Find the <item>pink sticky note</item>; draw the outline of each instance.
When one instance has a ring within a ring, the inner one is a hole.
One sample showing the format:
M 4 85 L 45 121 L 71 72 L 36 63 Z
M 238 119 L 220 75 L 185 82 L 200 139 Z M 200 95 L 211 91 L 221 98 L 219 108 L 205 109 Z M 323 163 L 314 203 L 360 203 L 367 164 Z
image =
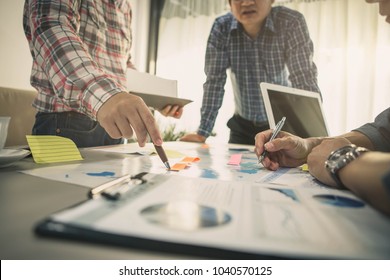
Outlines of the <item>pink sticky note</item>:
M 230 165 L 240 165 L 241 160 L 242 156 L 242 154 L 233 154 L 230 158 L 230 159 L 228 163 Z

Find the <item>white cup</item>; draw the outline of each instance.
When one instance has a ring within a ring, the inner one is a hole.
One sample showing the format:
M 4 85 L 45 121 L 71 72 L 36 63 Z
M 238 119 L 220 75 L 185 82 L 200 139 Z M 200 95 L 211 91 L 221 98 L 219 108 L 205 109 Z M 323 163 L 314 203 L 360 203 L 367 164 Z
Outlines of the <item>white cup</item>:
M 7 139 L 8 129 L 9 124 L 11 117 L 4 116 L 0 116 L 0 152 L 4 147 L 5 143 Z

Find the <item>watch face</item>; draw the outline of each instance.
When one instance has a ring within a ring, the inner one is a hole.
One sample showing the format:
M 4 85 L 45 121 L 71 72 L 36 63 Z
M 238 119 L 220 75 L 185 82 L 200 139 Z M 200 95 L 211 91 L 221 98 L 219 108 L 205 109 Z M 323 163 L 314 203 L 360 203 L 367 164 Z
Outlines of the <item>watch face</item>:
M 336 161 L 343 157 L 345 155 L 349 152 L 354 149 L 354 148 L 350 146 L 347 146 L 337 150 L 333 153 L 331 155 L 329 158 L 331 160 L 336 160 Z
M 335 167 L 336 169 L 338 165 L 337 161 L 331 160 L 327 160 L 326 163 L 326 167 L 329 171 L 333 173 L 335 169 Z
M 332 153 L 329 157 L 325 165 L 327 169 L 328 170 L 333 174 L 337 173 L 339 169 L 340 169 L 345 166 L 348 162 L 347 160 L 346 162 L 346 155 L 355 148 L 354 147 L 353 145 L 349 145 L 351 146 L 346 146 L 339 149 L 333 152 Z
M 355 159 L 360 156 L 360 154 L 368 150 L 364 148 L 359 148 L 354 145 L 351 144 L 351 145 L 343 147 L 331 153 L 328 159 L 325 163 L 325 166 L 334 180 L 339 186 L 343 186 L 343 184 L 340 179 L 338 175 L 338 172 L 348 164 Z

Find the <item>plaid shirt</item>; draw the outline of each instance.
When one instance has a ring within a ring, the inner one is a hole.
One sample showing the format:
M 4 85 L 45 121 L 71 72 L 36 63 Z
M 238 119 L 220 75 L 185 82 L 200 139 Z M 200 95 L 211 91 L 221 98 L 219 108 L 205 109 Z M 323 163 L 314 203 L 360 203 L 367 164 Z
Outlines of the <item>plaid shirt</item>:
M 133 67 L 130 61 L 131 35 L 131 9 L 129 1 L 123 0 L 26 0 L 24 10 L 23 25 L 33 59 L 31 83 L 38 91 L 38 96 L 33 105 L 41 112 L 54 112 L 75 111 L 88 115 L 94 120 L 99 109 L 104 102 L 113 95 L 122 91 L 126 91 L 126 67 Z
M 205 63 L 205 71 L 207 78 L 204 87 L 204 93 L 201 111 L 201 121 L 198 134 L 208 137 L 212 131 L 219 109 L 222 104 L 227 75 L 225 70 L 229 69 L 233 87 L 235 103 L 235 113 L 248 120 L 256 122 L 267 122 L 267 119 L 259 85 L 261 82 L 265 82 L 290 86 L 311 91 L 320 92 L 317 82 L 317 69 L 312 60 L 313 54 L 313 46 L 304 17 L 299 13 L 284 7 L 273 7 L 260 33 L 256 39 L 252 39 L 244 32 L 243 28 L 230 12 L 216 19 L 213 26 L 208 40 Z

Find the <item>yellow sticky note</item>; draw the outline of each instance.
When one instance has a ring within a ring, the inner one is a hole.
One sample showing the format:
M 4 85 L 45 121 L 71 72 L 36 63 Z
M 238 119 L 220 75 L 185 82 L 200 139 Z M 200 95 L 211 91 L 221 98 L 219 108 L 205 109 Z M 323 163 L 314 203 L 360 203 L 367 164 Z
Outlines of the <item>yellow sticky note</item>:
M 32 154 L 33 158 L 36 163 L 51 163 L 81 160 L 83 159 L 77 147 L 74 142 L 70 139 L 64 137 L 48 135 L 27 135 L 26 138 Z
M 308 172 L 309 170 L 308 165 L 307 164 L 303 164 L 301 167 L 302 171 L 304 171 Z
M 165 152 L 168 158 L 179 158 L 183 156 L 185 155 L 177 151 L 173 150 L 166 149 Z

